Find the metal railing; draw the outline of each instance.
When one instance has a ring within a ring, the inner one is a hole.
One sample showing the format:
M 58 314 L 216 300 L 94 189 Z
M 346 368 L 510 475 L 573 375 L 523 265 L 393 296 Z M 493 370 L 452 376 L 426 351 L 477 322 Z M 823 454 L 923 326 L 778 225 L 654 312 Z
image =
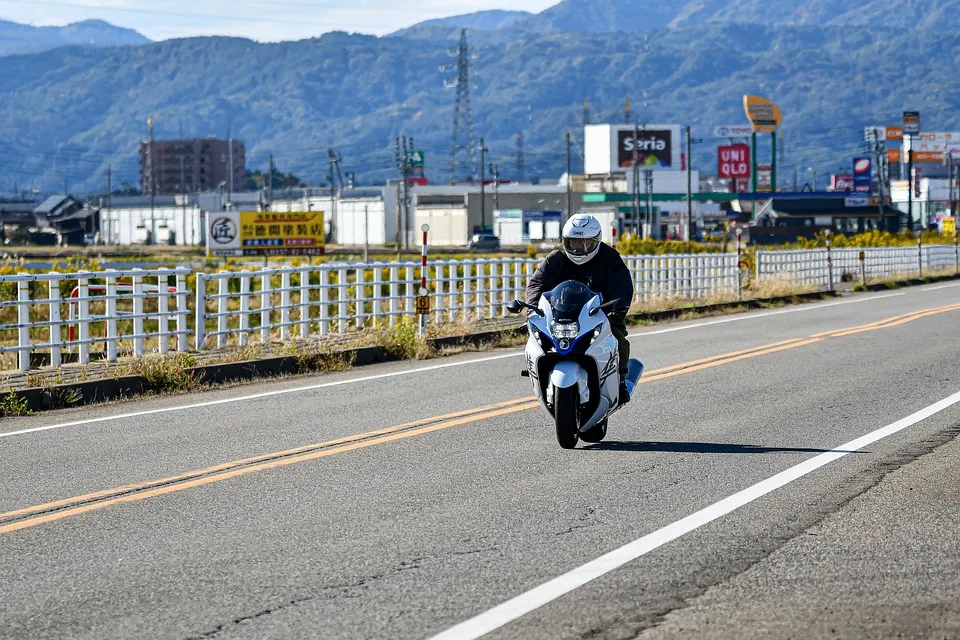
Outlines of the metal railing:
M 191 273 L 189 269 L 135 270 L 61 274 L 55 272 L 41 275 L 21 274 L 0 277 L 0 335 L 5 338 L 0 345 L 0 354 L 17 353 L 17 368 L 23 371 L 31 369 L 31 356 L 34 352 L 49 351 L 49 360 L 43 363 L 58 367 L 65 360 L 63 350 L 67 349 L 67 358 L 86 365 L 91 360 L 91 346 L 102 342 L 104 346 L 103 358 L 114 363 L 123 352 L 140 358 L 149 349 L 165 354 L 172 348 L 185 352 L 190 331 L 188 324 L 189 313 L 186 280 Z
M 830 288 L 840 281 L 874 280 L 902 276 L 914 276 L 921 277 L 927 272 L 955 268 L 960 272 L 960 265 L 955 245 L 925 245 L 914 247 L 898 247 L 819 249 L 787 251 L 758 251 L 756 255 L 756 274 L 759 281 L 788 280 L 794 284 Z
M 415 316 L 422 267 L 416 262 L 340 263 L 261 270 L 196 273 L 195 291 L 186 290 L 191 269 L 132 270 L 60 274 L 0 276 L 0 354 L 16 353 L 20 370 L 44 364 L 57 366 L 68 360 L 88 364 L 95 344 L 104 343 L 102 358 L 115 362 L 122 353 L 140 357 L 148 351 L 187 351 L 190 336 L 197 350 L 332 334 L 343 334 L 367 328 L 396 325 L 402 318 Z M 932 245 L 921 247 L 864 249 L 862 262 L 859 249 L 833 249 L 828 262 L 826 249 L 757 252 L 756 276 L 761 281 L 782 278 L 794 284 L 830 288 L 836 281 L 857 277 L 880 278 L 960 266 L 960 257 L 955 246 Z M 506 316 L 506 303 L 521 296 L 540 261 L 524 258 L 482 260 L 443 260 L 427 264 L 431 318 L 435 323 L 487 320 Z M 737 253 L 624 257 L 634 283 L 634 303 L 662 299 L 700 299 L 721 295 L 740 295 L 742 282 Z

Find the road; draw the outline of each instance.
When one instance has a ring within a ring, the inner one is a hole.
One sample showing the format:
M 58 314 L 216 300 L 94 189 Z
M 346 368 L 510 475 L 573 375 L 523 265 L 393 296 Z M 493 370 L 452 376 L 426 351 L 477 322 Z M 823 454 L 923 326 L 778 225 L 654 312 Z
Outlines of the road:
M 379 366 L 335 374 L 0 421 L 0 638 L 502 638 L 853 637 L 960 635 L 960 561 L 954 545 L 960 518 L 960 346 L 954 336 L 960 317 L 960 285 L 941 285 L 633 330 L 632 350 L 648 367 L 634 400 L 612 419 L 607 442 L 561 451 L 545 414 L 533 403 L 517 349 Z

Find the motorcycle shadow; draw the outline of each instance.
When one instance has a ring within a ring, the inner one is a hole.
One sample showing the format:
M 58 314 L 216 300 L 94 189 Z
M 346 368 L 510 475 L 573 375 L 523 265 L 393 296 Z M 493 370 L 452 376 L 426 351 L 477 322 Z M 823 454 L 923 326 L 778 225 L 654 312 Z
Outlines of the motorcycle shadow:
M 727 443 L 646 441 L 605 441 L 582 447 L 584 451 L 656 452 L 671 453 L 720 454 L 759 454 L 782 453 L 826 453 L 832 451 L 838 453 L 869 453 L 865 451 L 853 451 L 831 450 L 816 448 L 803 448 L 764 446 L 747 444 Z

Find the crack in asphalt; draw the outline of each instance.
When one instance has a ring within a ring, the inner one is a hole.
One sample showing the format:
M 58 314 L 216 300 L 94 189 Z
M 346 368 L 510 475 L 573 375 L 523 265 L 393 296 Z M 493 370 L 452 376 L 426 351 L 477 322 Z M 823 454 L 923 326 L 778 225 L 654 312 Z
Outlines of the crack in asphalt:
M 669 614 L 690 607 L 693 600 L 703 595 L 710 589 L 721 585 L 752 569 L 789 542 L 805 534 L 824 520 L 879 485 L 889 474 L 917 461 L 960 437 L 960 424 L 955 424 L 915 443 L 908 445 L 898 453 L 893 453 L 842 483 L 838 492 L 842 499 L 829 503 L 810 503 L 805 517 L 785 524 L 787 529 L 756 540 L 753 546 L 740 548 L 744 555 L 734 558 L 724 557 L 722 561 L 694 574 L 695 582 L 682 583 L 670 594 L 663 595 L 643 611 L 635 611 L 633 615 L 612 617 L 600 626 L 592 628 L 576 636 L 584 640 L 593 640 L 599 638 L 615 638 L 619 640 L 638 640 L 648 630 L 661 625 Z
M 262 619 L 276 613 L 314 601 L 342 597 L 361 597 L 350 593 L 353 589 L 362 589 L 370 584 L 407 571 L 419 569 L 425 558 L 419 556 L 411 560 L 402 562 L 390 570 L 348 582 L 320 587 L 317 594 L 313 595 L 291 599 L 263 609 L 251 614 L 243 615 L 226 622 L 221 623 L 209 631 L 196 635 L 188 636 L 185 640 L 201 640 L 213 638 L 235 627 Z M 336 593 L 327 595 L 331 590 Z

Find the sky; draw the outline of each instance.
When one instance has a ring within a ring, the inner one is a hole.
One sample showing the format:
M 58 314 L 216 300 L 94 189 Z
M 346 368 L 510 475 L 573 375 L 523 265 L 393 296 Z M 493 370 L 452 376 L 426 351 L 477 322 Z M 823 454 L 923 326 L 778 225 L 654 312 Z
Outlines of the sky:
M 152 40 L 208 35 L 241 36 L 264 42 L 310 38 L 329 31 L 345 31 L 382 35 L 424 20 L 489 9 L 507 9 L 537 12 L 555 4 L 560 0 L 222 0 L 0 0 L 0 19 L 39 26 L 60 25 L 87 19 L 103 19 L 115 25 L 135 29 Z

